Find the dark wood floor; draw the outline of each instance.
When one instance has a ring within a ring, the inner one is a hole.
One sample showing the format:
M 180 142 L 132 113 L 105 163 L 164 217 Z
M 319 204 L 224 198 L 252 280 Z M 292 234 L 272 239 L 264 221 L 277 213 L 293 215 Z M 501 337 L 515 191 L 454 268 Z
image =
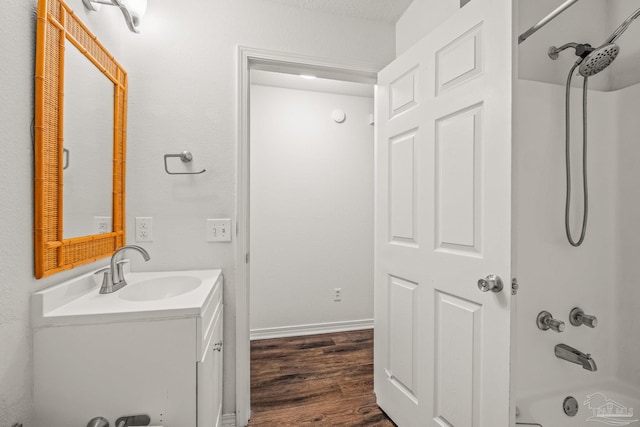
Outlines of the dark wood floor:
M 394 423 L 377 407 L 373 390 L 373 330 L 253 341 L 251 345 L 251 391 L 252 413 L 249 427 L 314 426 L 362 426 L 395 427 Z

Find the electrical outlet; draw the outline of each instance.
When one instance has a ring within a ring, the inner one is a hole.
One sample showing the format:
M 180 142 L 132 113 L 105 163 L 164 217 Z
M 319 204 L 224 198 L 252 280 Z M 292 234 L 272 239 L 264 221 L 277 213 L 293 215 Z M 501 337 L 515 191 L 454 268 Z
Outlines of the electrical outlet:
M 206 234 L 208 242 L 231 242 L 231 219 L 207 219 L 206 224 Z
M 136 242 L 149 242 L 153 241 L 153 217 L 136 217 Z
M 113 228 L 112 227 L 112 218 L 103 216 L 94 216 L 94 229 L 97 234 L 103 234 L 112 232 Z
M 333 300 L 337 302 L 342 300 L 342 288 L 334 288 L 333 293 Z

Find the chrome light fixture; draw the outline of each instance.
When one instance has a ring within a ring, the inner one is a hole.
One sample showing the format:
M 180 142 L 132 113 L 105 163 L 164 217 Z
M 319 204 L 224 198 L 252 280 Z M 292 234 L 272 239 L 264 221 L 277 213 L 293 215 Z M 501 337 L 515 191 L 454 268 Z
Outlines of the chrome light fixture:
M 89 10 L 98 12 L 102 5 L 114 6 L 119 7 L 123 14 L 128 27 L 133 33 L 139 33 L 139 27 L 141 18 L 145 14 L 147 5 L 147 0 L 82 0 L 84 5 Z

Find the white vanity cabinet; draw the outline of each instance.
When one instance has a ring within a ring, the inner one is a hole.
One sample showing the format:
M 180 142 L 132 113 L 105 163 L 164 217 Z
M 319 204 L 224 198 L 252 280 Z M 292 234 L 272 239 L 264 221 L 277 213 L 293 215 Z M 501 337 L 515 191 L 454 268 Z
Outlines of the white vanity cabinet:
M 206 291 L 182 298 L 175 297 L 175 307 L 157 309 L 151 301 L 144 301 L 142 311 L 115 313 L 105 309 L 98 313 L 90 313 L 95 307 L 80 315 L 79 309 L 65 305 L 51 311 L 50 316 L 41 316 L 34 329 L 34 395 L 38 427 L 85 427 L 89 420 L 98 416 L 106 417 L 113 427 L 117 418 L 127 415 L 148 414 L 151 418 L 151 425 L 170 427 L 212 427 L 221 425 L 222 393 L 223 280 L 219 270 L 208 270 L 218 274 L 208 276 L 213 282 Z M 94 297 L 102 303 L 108 300 L 99 297 Z
M 212 332 L 211 337 L 204 347 L 202 356 L 197 364 L 197 382 L 198 386 L 197 399 L 197 418 L 199 427 L 220 427 L 222 423 L 222 365 L 223 359 L 222 354 L 223 340 L 222 342 L 223 320 L 223 313 L 222 309 L 218 311 L 212 324 Z M 216 378 L 220 380 L 212 381 L 211 378 Z

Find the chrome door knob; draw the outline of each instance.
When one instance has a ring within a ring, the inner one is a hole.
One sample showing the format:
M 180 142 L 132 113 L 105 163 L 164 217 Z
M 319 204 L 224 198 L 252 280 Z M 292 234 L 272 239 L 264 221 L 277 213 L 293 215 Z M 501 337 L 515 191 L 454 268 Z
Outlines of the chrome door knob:
M 485 292 L 491 291 L 492 292 L 498 292 L 502 291 L 503 287 L 503 283 L 501 279 L 498 275 L 490 274 L 486 278 L 478 280 L 477 285 L 480 291 Z

